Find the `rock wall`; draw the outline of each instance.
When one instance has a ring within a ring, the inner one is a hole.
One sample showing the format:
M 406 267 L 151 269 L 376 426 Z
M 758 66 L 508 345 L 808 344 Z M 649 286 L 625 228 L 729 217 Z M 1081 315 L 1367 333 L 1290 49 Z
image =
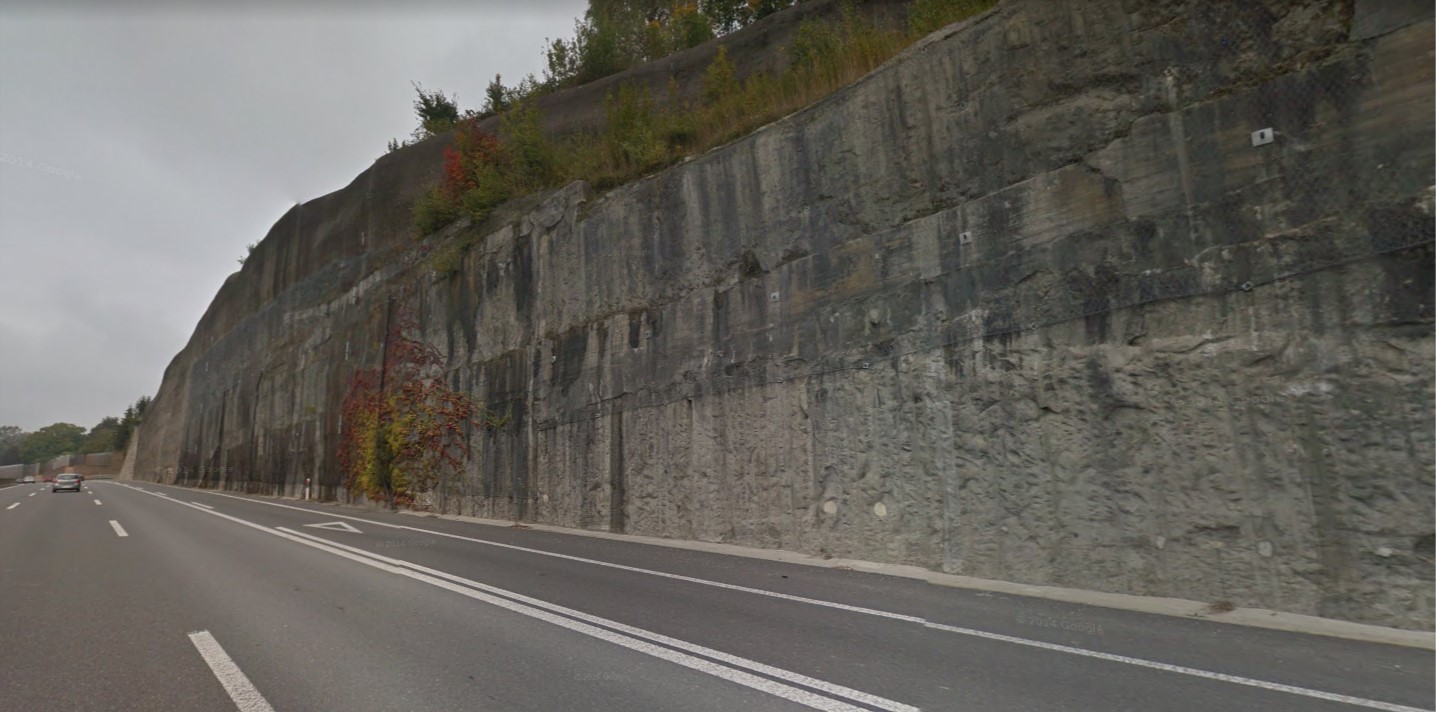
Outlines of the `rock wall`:
M 221 291 L 187 347 L 170 366 L 133 450 L 134 477 L 293 495 L 312 476 L 324 497 L 347 498 L 335 460 L 345 387 L 354 369 L 378 366 L 385 321 L 397 306 L 415 313 L 427 340 L 447 356 L 449 381 L 514 419 L 502 429 L 477 435 L 465 476 L 432 502 L 451 512 L 896 562 L 1013 581 L 1231 602 L 1410 628 L 1433 627 L 1433 158 L 1432 8 L 1425 2 L 1267 0 L 1251 3 L 1007 0 L 990 13 L 937 33 L 856 85 L 733 144 L 601 196 L 576 183 L 488 221 L 415 241 L 407 204 L 439 164 L 436 141 L 388 155 L 346 189 L 291 210 Z M 423 256 L 466 231 L 485 233 L 457 275 L 434 275 Z

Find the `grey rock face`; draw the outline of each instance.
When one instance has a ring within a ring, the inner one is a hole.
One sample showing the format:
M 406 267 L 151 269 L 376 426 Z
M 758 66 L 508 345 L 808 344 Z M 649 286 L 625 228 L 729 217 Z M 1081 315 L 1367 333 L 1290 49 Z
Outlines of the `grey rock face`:
M 427 340 L 447 356 L 449 381 L 514 419 L 504 429 L 477 434 L 464 477 L 433 496 L 433 507 L 452 512 L 889 561 L 1022 582 L 1238 603 L 1409 628 L 1432 628 L 1433 485 L 1432 24 L 1430 6 L 1400 14 L 1384 3 L 1021 1 L 936 34 L 850 89 L 720 150 L 601 196 L 572 184 L 511 219 L 450 229 L 487 232 L 454 277 L 430 273 L 406 216 L 414 192 L 437 171 L 439 147 L 420 146 L 385 158 L 346 189 L 292 210 L 217 297 L 186 349 L 172 362 L 127 466 L 138 477 L 294 494 L 312 476 L 322 496 L 347 498 L 334 456 L 349 375 L 378 364 L 385 312 L 392 299 L 416 310 Z M 1271 128 L 1272 141 L 1254 146 L 1253 131 Z

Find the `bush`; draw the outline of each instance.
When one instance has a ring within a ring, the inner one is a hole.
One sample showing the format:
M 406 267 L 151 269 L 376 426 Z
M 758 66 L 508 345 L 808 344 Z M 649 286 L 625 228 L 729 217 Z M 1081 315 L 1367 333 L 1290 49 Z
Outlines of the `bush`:
M 619 171 L 642 170 L 652 167 L 663 161 L 667 152 L 656 125 L 654 106 L 649 89 L 624 83 L 616 92 L 610 92 L 605 98 L 605 109 L 607 121 L 605 136 L 607 149 L 613 167 Z
M 809 19 L 801 22 L 792 42 L 786 50 L 791 68 L 813 68 L 822 62 L 831 60 L 833 56 L 837 54 L 840 42 L 837 34 L 829 23 Z
M 557 150 L 542 132 L 539 111 L 532 101 L 524 101 L 505 114 L 501 123 L 512 193 L 521 194 L 552 186 L 559 178 Z
M 432 233 L 446 226 L 458 217 L 458 209 L 455 200 L 440 186 L 435 185 L 426 189 L 415 202 L 413 209 L 415 223 L 423 236 Z
M 470 232 L 465 234 L 434 251 L 429 261 L 431 268 L 436 272 L 442 274 L 454 274 L 462 271 L 464 260 L 473 241 Z
M 504 176 L 498 166 L 493 164 L 487 164 L 480 167 L 474 175 L 473 185 L 463 193 L 460 199 L 461 210 L 477 224 L 484 221 L 493 209 L 513 196 Z
M 735 74 L 735 69 L 727 54 L 727 47 L 719 45 L 717 56 L 705 71 L 702 82 L 703 96 L 705 101 L 711 104 L 724 98 L 736 95 L 741 88 Z

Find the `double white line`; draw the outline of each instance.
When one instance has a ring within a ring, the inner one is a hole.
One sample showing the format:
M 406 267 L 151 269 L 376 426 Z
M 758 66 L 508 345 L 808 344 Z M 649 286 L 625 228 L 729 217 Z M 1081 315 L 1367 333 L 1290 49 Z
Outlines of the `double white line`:
M 631 626 L 419 565 L 336 543 L 283 527 L 271 528 L 210 509 L 168 498 L 172 502 L 381 570 L 428 584 L 526 616 L 708 674 L 825 712 L 865 712 L 856 703 L 889 712 L 919 712 L 919 708 Z
M 917 617 L 708 580 L 468 537 L 450 533 L 333 514 L 325 514 L 376 525 L 419 532 L 534 554 L 570 560 L 705 585 L 843 610 L 921 625 L 925 628 L 1133 666 L 1388 712 L 1430 712 L 1420 708 L 1131 657 L 932 622 Z M 494 592 L 531 605 L 619 630 L 634 637 L 656 642 L 727 662 L 734 666 L 757 672 L 886 710 L 913 710 L 913 707 L 715 651 L 537 600 L 406 562 L 357 549 L 292 530 L 270 532 L 291 538 L 314 539 L 309 545 L 328 549 L 343 548 L 351 552 L 337 552 L 347 557 L 372 557 L 385 566 L 410 569 L 427 578 L 439 577 L 445 589 L 450 582 Z M 209 494 L 310 513 L 317 512 L 304 508 L 213 492 Z M 845 706 L 818 709 L 852 709 Z

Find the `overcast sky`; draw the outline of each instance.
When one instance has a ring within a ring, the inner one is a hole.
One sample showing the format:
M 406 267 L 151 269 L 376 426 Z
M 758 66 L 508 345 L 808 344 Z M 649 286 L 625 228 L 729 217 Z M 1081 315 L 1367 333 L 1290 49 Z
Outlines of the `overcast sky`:
M 458 95 L 461 108 L 477 107 L 495 72 L 511 85 L 528 72 L 541 73 L 543 39 L 569 35 L 585 0 L 485 0 L 351 4 L 319 3 L 217 3 L 223 10 L 193 10 L 185 3 L 151 4 L 0 0 L 0 228 L 0 423 L 32 430 L 60 420 L 88 427 L 158 389 L 164 368 L 177 353 L 248 243 L 257 242 L 289 207 L 343 187 L 384 152 L 387 141 L 413 130 L 411 80 Z

